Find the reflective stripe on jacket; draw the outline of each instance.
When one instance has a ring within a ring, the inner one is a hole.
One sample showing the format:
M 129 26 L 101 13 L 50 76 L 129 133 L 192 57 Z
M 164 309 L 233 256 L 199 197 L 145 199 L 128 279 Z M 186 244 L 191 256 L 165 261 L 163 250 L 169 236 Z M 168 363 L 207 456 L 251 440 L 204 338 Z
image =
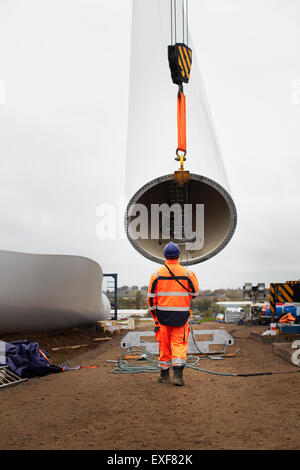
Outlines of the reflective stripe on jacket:
M 149 286 L 148 293 L 148 303 L 149 309 L 154 318 L 156 314 L 159 323 L 164 325 L 175 326 L 183 326 L 186 322 L 190 313 L 190 300 L 199 295 L 199 286 L 195 274 L 185 267 L 180 265 L 179 260 L 167 260 L 166 263 L 176 278 L 175 280 L 171 275 L 166 266 L 161 267 L 157 272 L 152 275 Z M 184 286 L 188 289 L 189 292 L 176 281 L 176 279 Z

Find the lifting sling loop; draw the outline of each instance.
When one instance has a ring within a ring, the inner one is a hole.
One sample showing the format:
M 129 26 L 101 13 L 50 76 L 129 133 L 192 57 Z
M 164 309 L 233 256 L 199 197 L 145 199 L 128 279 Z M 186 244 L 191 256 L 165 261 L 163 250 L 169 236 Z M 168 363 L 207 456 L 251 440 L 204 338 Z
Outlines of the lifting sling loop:
M 185 96 L 182 90 L 179 89 L 177 97 L 177 116 L 178 138 L 178 142 L 177 153 L 178 155 L 178 151 L 183 151 L 185 156 L 186 152 L 186 107 Z

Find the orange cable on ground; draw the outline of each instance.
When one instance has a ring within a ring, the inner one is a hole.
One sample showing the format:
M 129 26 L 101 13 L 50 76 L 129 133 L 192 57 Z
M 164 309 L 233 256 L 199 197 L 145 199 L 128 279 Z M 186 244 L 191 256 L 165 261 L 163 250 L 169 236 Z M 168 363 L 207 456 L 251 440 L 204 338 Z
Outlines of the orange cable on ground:
M 93 365 L 95 366 L 80 366 L 81 369 L 92 369 L 100 367 L 97 365 Z
M 38 350 L 43 357 L 49 362 L 50 362 L 46 355 L 43 353 L 41 349 L 38 349 Z

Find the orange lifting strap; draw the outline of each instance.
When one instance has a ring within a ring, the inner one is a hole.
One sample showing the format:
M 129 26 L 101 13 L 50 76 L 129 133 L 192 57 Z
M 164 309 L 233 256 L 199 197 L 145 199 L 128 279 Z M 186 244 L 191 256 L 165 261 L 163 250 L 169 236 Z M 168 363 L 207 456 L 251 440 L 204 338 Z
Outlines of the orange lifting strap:
M 46 355 L 43 353 L 41 349 L 38 349 L 38 350 L 43 357 L 49 362 L 50 362 Z
M 179 90 L 177 97 L 177 116 L 178 138 L 178 146 L 177 151 L 182 151 L 185 155 L 186 151 L 186 104 L 184 92 Z

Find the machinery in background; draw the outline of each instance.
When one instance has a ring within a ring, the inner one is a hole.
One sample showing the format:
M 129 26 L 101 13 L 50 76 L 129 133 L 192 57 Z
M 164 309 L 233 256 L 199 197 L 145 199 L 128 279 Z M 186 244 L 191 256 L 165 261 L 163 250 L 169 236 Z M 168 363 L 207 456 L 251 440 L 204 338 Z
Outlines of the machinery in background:
M 224 316 L 224 322 L 226 323 L 243 324 L 244 322 L 248 320 L 249 316 L 247 314 L 246 307 L 237 307 L 235 308 L 226 308 Z
M 250 311 L 248 317 L 249 320 L 255 321 L 260 324 L 265 322 L 265 319 L 262 319 L 261 316 L 263 311 L 262 308 L 265 304 L 267 294 L 266 290 L 265 283 L 258 283 L 257 285 L 253 285 L 249 281 L 243 285 L 243 300 L 252 302 L 250 307 Z
M 300 281 L 287 281 L 284 283 L 270 283 L 270 316 L 272 324 L 276 319 L 276 313 L 278 306 L 278 300 L 283 306 L 283 311 L 285 307 L 295 308 L 295 312 L 290 312 L 284 313 L 284 316 L 290 314 L 286 324 L 280 324 L 280 329 L 283 333 L 296 334 L 300 334 L 300 304 L 296 304 L 300 302 Z M 290 321 L 293 317 L 295 321 Z
M 277 303 L 274 315 L 274 322 L 278 322 L 284 315 L 291 314 L 295 317 L 300 315 L 300 304 L 288 303 L 284 304 L 280 303 Z M 270 304 L 266 303 L 262 305 L 253 307 L 256 309 L 256 315 L 258 319 L 260 324 L 266 324 L 264 325 L 270 324 L 272 320 Z
M 265 284 L 261 283 L 253 287 L 251 283 L 245 283 L 243 287 L 243 299 L 252 301 L 252 304 L 250 308 L 250 318 L 260 324 L 267 325 L 270 323 L 279 322 L 285 316 L 289 314 L 295 318 L 295 324 L 300 324 L 300 281 L 288 281 L 284 283 L 270 283 L 270 301 L 266 302 L 267 293 L 266 291 Z
M 266 296 L 266 292 L 265 283 L 259 283 L 255 286 L 252 285 L 252 283 L 245 283 L 243 287 L 243 300 L 246 301 L 252 301 L 254 305 L 255 304 L 260 302 L 262 304 L 265 300 Z

